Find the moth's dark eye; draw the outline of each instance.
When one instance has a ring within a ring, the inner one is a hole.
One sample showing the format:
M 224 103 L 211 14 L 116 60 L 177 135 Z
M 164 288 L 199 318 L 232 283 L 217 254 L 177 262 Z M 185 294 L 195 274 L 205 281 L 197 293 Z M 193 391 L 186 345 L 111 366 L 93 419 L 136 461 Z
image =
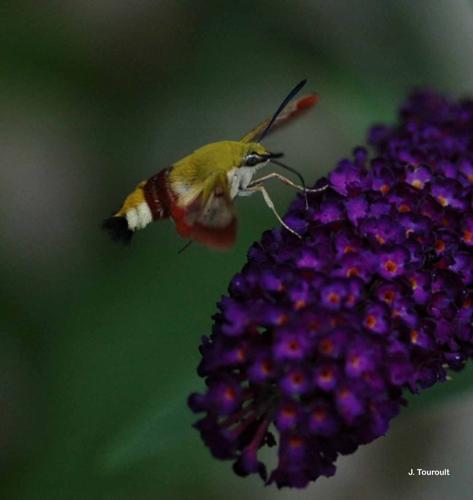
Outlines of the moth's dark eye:
M 245 159 L 245 165 L 248 166 L 254 166 L 262 161 L 262 159 L 258 154 L 254 153 L 251 153 L 247 155 Z

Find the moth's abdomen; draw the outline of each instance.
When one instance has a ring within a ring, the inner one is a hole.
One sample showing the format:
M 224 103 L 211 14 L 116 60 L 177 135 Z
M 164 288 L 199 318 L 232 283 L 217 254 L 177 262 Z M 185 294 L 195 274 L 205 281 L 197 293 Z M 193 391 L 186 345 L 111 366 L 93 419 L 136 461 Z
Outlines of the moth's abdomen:
M 105 220 L 102 227 L 109 232 L 113 240 L 129 243 L 133 235 L 134 231 L 144 228 L 153 221 L 168 218 L 171 212 L 170 208 L 172 196 L 168 186 L 167 180 L 169 169 L 164 169 L 149 179 L 138 184 L 134 191 L 129 194 L 125 200 L 121 208 L 109 218 Z

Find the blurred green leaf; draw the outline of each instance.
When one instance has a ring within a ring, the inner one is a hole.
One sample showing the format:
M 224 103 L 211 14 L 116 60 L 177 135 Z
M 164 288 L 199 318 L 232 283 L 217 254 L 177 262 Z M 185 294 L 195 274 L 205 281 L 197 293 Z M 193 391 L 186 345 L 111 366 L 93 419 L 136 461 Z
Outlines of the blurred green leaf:
M 97 465 L 102 471 L 115 473 L 140 461 L 168 453 L 170 449 L 175 449 L 186 445 L 193 432 L 192 423 L 196 418 L 187 407 L 186 400 L 189 390 L 183 387 L 174 399 L 159 402 L 159 405 L 151 409 L 135 422 L 118 434 L 113 441 L 98 454 Z

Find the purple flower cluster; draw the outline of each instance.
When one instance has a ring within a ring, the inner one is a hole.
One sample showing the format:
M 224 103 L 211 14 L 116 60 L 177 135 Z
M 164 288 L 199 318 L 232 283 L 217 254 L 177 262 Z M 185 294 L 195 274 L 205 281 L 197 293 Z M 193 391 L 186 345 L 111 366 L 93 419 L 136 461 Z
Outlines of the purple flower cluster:
M 413 93 L 401 110 L 398 127 L 373 126 L 368 137 L 375 153 L 356 147 L 352 159 L 343 159 L 328 177 L 330 188 L 309 196 L 309 210 L 301 197 L 295 200 L 284 220 L 304 236 L 299 240 L 281 227 L 265 233 L 261 241 L 251 247 L 245 268 L 231 280 L 229 294 L 220 301 L 211 337 L 203 337 L 199 374 L 206 378 L 206 394 L 193 394 L 188 402 L 194 411 L 206 413 L 195 425 L 215 457 L 234 460 L 234 471 L 242 476 L 257 472 L 267 483 L 300 488 L 322 475 L 333 476 L 337 455 L 350 453 L 387 432 L 390 421 L 406 402 L 402 395 L 406 390 L 414 393 L 446 378 L 446 369 L 460 370 L 473 352 L 473 101 L 453 102 L 427 90 Z M 257 454 L 260 447 L 277 445 L 278 464 L 269 474 Z

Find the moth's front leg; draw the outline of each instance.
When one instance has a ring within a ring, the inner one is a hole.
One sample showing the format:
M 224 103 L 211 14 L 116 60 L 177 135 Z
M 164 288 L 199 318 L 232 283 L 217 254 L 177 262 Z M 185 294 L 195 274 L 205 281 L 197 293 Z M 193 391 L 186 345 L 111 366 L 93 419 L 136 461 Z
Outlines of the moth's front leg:
M 293 182 L 287 178 L 280 174 L 275 172 L 272 172 L 262 177 L 254 180 L 247 186 L 250 187 L 256 184 L 260 184 L 274 178 L 302 192 L 313 193 L 319 192 L 323 191 L 328 188 L 328 184 L 327 184 L 320 188 L 305 188 Z
M 251 189 L 245 188 L 247 189 L 239 189 L 238 194 L 238 196 L 247 197 L 253 195 L 256 191 Z
M 260 184 L 255 184 L 253 182 L 243 191 L 245 196 L 251 195 L 256 192 L 261 192 L 263 198 L 267 205 L 271 210 L 274 214 L 282 226 L 297 237 L 302 239 L 302 236 L 287 225 L 277 211 L 273 202 L 269 195 L 269 194 L 264 186 Z
M 272 179 L 276 179 L 296 189 L 304 194 L 305 198 L 306 211 L 309 207 L 307 193 L 311 193 L 320 192 L 324 190 L 329 186 L 327 184 L 321 188 L 307 188 L 303 186 L 296 184 L 287 178 L 280 174 L 275 172 L 272 172 L 260 178 L 256 179 L 249 184 L 248 187 L 262 183 Z

